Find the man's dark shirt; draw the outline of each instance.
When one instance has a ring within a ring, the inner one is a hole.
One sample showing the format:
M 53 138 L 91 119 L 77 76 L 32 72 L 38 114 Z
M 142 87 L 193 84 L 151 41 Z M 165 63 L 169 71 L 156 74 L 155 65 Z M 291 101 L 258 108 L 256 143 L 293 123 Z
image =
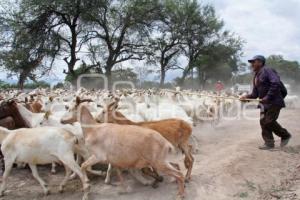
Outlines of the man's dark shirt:
M 281 93 L 280 86 L 281 88 L 280 78 L 276 71 L 273 69 L 264 66 L 256 73 L 255 74 L 253 81 L 253 88 L 252 93 L 247 97 L 250 98 L 258 98 L 263 99 L 263 108 L 266 109 L 270 108 L 272 106 L 276 106 L 281 108 L 286 106 L 285 105 L 284 100 Z

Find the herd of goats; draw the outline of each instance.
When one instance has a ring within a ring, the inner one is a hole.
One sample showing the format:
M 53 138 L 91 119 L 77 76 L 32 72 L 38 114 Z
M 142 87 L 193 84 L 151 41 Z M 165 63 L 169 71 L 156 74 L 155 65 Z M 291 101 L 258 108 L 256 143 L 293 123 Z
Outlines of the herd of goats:
M 71 91 L 60 89 L 49 91 L 42 89 L 37 89 L 27 93 L 14 90 L 0 91 L 0 139 L 2 155 L 4 161 L 2 183 L 0 190 L 0 195 L 4 195 L 7 179 L 14 164 L 21 166 L 28 165 L 32 172 L 33 176 L 41 185 L 45 194 L 50 193 L 47 185 L 38 174 L 37 165 L 52 164 L 51 172 L 55 173 L 57 164 L 64 166 L 66 173 L 59 187 L 59 191 L 62 192 L 67 181 L 78 176 L 82 182 L 84 194 L 82 198 L 87 200 L 90 186 L 87 174 L 92 175 L 106 175 L 105 183 L 110 183 L 111 172 L 113 168 L 117 171 L 117 175 L 125 192 L 129 190 L 124 181 L 121 170 L 126 170 L 142 184 L 156 187 L 158 183 L 163 181 L 162 174 L 172 177 L 176 180 L 178 187 L 177 199 L 182 199 L 184 195 L 185 183 L 190 180 L 194 161 L 193 155 L 195 148 L 195 139 L 192 134 L 192 127 L 199 123 L 208 123 L 216 124 L 224 114 L 233 113 L 237 108 L 238 96 L 231 94 L 216 94 L 206 91 L 194 92 L 175 90 L 119 90 L 112 92 L 104 90 L 89 90 L 80 87 L 77 91 Z M 180 150 L 184 155 L 183 164 L 186 169 L 186 176 L 182 174 L 178 157 L 174 157 L 175 150 Z M 99 163 L 107 165 L 107 171 L 94 170 L 92 166 Z

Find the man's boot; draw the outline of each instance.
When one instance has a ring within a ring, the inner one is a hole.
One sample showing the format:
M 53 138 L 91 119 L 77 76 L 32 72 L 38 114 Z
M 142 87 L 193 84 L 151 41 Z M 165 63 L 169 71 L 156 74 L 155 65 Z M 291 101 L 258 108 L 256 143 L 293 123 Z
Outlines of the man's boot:
M 285 139 L 281 139 L 281 142 L 280 147 L 282 147 L 286 146 L 289 142 L 289 140 L 290 140 L 292 136 L 290 135 L 289 137 Z
M 261 146 L 258 148 L 261 150 L 270 150 L 274 148 L 276 146 L 273 144 L 265 144 Z

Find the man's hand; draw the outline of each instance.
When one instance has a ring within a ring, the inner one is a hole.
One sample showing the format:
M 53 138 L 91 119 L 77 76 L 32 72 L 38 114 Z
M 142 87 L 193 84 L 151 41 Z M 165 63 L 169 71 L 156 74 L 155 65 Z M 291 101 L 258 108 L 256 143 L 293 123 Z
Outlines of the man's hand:
M 246 102 L 248 98 L 248 95 L 243 95 L 239 97 L 239 100 L 243 102 Z

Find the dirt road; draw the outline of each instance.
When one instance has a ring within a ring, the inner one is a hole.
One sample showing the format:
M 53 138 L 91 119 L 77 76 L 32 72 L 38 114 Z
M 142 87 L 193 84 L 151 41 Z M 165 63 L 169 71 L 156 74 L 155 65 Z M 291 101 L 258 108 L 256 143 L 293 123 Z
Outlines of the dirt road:
M 272 151 L 262 151 L 257 148 L 262 142 L 258 121 L 241 119 L 229 120 L 223 120 L 217 127 L 213 128 L 209 124 L 203 125 L 198 125 L 194 130 L 194 134 L 199 141 L 199 147 L 200 151 L 195 155 L 195 162 L 193 172 L 192 181 L 186 185 L 186 200 L 217 200 L 248 199 L 300 199 L 300 170 L 296 168 L 300 163 L 300 109 L 295 110 L 283 110 L 279 120 L 293 135 L 292 139 L 289 146 L 283 149 L 277 148 Z M 32 177 L 28 169 L 14 169 L 9 179 L 6 196 L 0 199 L 15 200 L 37 200 L 41 199 L 46 200 L 79 200 L 82 196 L 80 180 L 74 180 L 68 183 L 66 187 L 66 191 L 62 194 L 58 193 L 58 186 L 63 177 L 63 168 L 56 175 L 52 175 L 48 166 L 39 168 L 40 174 L 49 184 L 51 194 L 46 197 L 43 196 L 41 187 Z M 168 200 L 175 199 L 177 189 L 176 184 L 167 179 L 162 183 L 158 189 L 155 189 L 141 185 L 128 175 L 126 181 L 133 189 L 132 193 L 119 195 L 120 187 L 116 186 L 118 182 L 115 177 L 113 180 L 113 185 L 104 185 L 104 177 L 97 177 L 91 178 L 92 187 L 90 197 L 91 200 L 105 199 L 106 200 Z M 258 116 L 258 110 L 248 110 L 249 116 Z M 278 146 L 280 142 L 277 137 L 276 145 Z

